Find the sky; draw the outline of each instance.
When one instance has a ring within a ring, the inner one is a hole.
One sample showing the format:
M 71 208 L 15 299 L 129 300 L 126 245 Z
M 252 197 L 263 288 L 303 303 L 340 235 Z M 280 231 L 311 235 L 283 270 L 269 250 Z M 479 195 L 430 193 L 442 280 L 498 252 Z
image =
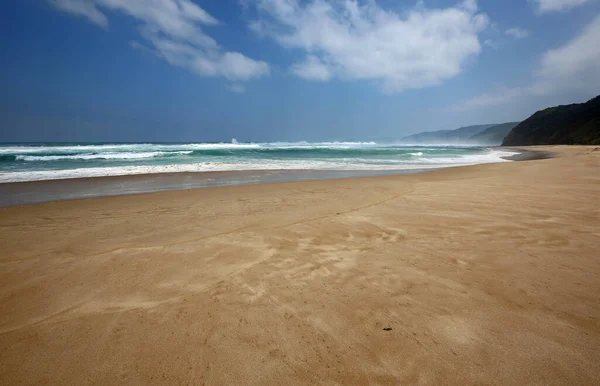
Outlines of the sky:
M 600 0 L 116 0 L 7 0 L 0 2 L 0 142 L 172 142 L 267 141 L 394 140 L 416 132 L 457 128 L 462 126 L 523 120 L 546 106 L 584 102 L 600 93 Z

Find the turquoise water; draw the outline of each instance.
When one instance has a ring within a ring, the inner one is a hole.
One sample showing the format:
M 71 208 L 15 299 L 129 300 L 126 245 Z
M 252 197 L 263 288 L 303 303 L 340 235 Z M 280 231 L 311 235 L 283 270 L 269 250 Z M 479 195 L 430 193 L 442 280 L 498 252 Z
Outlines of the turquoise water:
M 0 182 L 44 180 L 84 177 L 160 173 L 248 170 L 412 170 L 495 162 L 505 162 L 501 157 L 512 154 L 507 151 L 481 147 L 433 146 L 407 146 L 369 142 L 326 142 L 312 143 L 306 142 L 288 143 L 284 142 L 264 143 L 237 143 L 234 139 L 233 143 L 142 144 L 9 144 L 0 146 Z

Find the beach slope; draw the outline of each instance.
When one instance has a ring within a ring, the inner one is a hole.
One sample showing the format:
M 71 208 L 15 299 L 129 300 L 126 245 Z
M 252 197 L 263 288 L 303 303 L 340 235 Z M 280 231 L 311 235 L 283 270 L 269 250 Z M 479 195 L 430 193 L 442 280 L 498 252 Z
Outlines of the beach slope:
M 423 174 L 231 187 L 66 201 L 0 209 L 0 384 L 412 384 L 526 384 L 600 384 L 600 150 L 593 147 L 554 147 L 538 149 L 555 153 L 552 159 L 453 168 Z

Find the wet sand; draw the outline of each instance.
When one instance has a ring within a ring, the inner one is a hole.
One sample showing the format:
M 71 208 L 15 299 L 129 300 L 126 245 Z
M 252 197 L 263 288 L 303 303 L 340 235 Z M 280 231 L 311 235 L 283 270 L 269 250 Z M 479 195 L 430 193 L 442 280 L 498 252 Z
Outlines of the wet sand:
M 0 209 L 0 384 L 247 384 L 475 384 L 599 384 L 600 376 L 600 151 L 593 147 L 546 147 L 534 149 L 552 152 L 557 158 L 446 169 L 423 174 L 214 188 L 57 202 Z
M 323 180 L 372 176 L 411 174 L 433 170 L 435 169 L 412 169 L 410 170 L 365 170 L 361 171 L 339 170 L 266 170 L 244 171 L 192 172 L 147 174 L 81 178 L 4 183 L 0 183 L 0 207 L 30 204 L 73 199 L 112 196 L 178 190 L 188 190 L 202 188 L 263 184 L 298 181 Z

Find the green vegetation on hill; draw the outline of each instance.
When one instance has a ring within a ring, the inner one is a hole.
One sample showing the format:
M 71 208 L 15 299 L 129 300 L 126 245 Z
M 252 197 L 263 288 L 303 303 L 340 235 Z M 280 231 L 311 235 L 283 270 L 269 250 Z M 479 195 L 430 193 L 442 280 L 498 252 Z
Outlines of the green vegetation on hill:
M 500 145 L 511 130 L 519 124 L 519 122 L 511 122 L 495 125 L 481 132 L 470 137 L 470 142 L 487 145 Z
M 547 108 L 536 113 L 515 127 L 507 136 L 503 142 L 503 146 L 551 145 L 562 144 L 600 145 L 600 95 L 586 103 L 566 105 Z

